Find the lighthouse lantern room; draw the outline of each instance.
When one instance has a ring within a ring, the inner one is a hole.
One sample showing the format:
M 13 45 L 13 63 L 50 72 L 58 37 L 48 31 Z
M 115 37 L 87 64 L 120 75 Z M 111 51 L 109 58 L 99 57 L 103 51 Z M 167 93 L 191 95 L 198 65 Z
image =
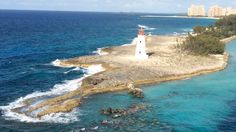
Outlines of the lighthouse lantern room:
M 135 57 L 138 59 L 148 59 L 148 56 L 146 52 L 146 38 L 145 33 L 143 28 L 141 27 L 139 30 L 136 42 L 136 46 Z

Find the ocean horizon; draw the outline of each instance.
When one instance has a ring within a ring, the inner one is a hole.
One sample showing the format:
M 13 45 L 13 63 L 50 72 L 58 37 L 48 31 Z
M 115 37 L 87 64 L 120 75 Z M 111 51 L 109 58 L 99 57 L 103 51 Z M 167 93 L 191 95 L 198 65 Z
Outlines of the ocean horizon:
M 79 11 L 71 10 L 72 11 L 68 10 L 35 10 L 31 9 L 33 10 L 28 9 L 30 10 L 20 9 L 0 9 L 0 11 L 24 11 L 39 12 L 75 12 L 80 13 L 78 12 L 83 13 L 109 13 L 118 14 L 116 13 L 120 14 L 118 13 L 127 14 L 151 14 L 151 15 L 153 14 L 172 15 L 186 15 L 187 17 L 187 13 L 182 12 L 176 13 L 177 12 L 173 13 L 175 12 L 171 13 L 160 13 L 156 12 L 158 13 L 148 12 L 137 12 L 129 11 L 131 12 L 125 11 L 113 11 L 115 12 L 109 11 L 111 12 L 107 11 L 81 11 L 77 10 Z

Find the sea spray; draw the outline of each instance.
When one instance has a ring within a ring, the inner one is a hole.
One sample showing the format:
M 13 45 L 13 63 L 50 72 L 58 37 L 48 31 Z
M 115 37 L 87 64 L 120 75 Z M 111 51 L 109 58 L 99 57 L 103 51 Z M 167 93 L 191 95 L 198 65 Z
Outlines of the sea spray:
M 60 67 L 60 65 L 61 61 L 58 59 L 57 59 L 54 61 L 50 63 L 54 66 Z
M 136 45 L 137 41 L 137 37 L 135 37 L 130 44 L 124 44 L 121 46 L 127 46 Z
M 71 70 L 82 70 L 84 73 L 83 77 L 77 79 L 71 80 L 65 80 L 63 83 L 54 85 L 54 87 L 48 91 L 44 92 L 37 91 L 27 95 L 25 97 L 21 97 L 10 103 L 6 106 L 0 106 L 0 108 L 2 111 L 3 117 L 8 120 L 15 120 L 23 122 L 39 122 L 60 123 L 68 123 L 72 122 L 79 121 L 78 114 L 79 116 L 79 111 L 76 107 L 72 112 L 66 113 L 53 113 L 49 115 L 42 116 L 40 119 L 29 116 L 16 112 L 12 110 L 18 108 L 25 106 L 24 101 L 35 98 L 40 98 L 41 100 L 38 100 L 37 103 L 42 101 L 43 96 L 44 97 L 49 97 L 61 95 L 75 90 L 79 88 L 81 85 L 84 78 L 92 75 L 105 70 L 102 66 L 103 65 L 92 65 L 85 69 L 84 69 L 76 67 Z M 60 65 L 60 60 L 58 59 L 50 63 L 58 67 L 64 67 Z
M 105 47 L 103 48 L 99 48 L 95 51 L 93 51 L 94 54 L 103 55 L 107 55 L 109 53 L 102 51 Z
M 157 28 L 152 28 L 148 26 L 144 25 L 140 25 L 140 24 L 137 26 L 146 30 L 155 30 Z
M 63 73 L 66 74 L 67 74 L 73 71 L 80 71 L 82 69 L 80 67 L 76 67 L 74 68 L 69 70 Z

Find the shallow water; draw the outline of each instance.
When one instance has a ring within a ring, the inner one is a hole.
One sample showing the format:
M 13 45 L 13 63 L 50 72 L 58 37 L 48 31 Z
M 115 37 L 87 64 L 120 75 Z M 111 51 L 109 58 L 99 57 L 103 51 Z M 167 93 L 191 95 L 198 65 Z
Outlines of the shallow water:
M 68 83 L 83 76 L 85 71 L 73 68 L 62 68 L 53 66 L 51 62 L 57 59 L 67 58 L 91 54 L 98 48 L 109 46 L 119 45 L 130 43 L 135 36 L 138 25 L 145 25 L 147 30 L 155 34 L 169 35 L 175 32 L 182 33 L 187 33 L 194 25 L 209 25 L 216 20 L 200 19 L 166 18 L 141 18 L 142 14 L 83 13 L 79 12 L 46 12 L 24 11 L 0 11 L 0 81 L 0 106 L 6 106 L 10 103 L 20 98 L 38 91 L 47 92 L 51 89 L 58 88 L 66 88 L 70 91 L 70 86 L 75 87 L 72 83 Z M 130 96 L 125 92 L 111 93 L 91 96 L 85 99 L 82 105 L 64 117 L 59 117 L 51 118 L 49 115 L 50 122 L 33 123 L 31 122 L 21 122 L 17 120 L 8 120 L 3 111 L 1 111 L 0 122 L 0 128 L 4 131 L 78 131 L 83 128 L 88 131 L 182 131 L 236 131 L 236 93 L 236 84 L 235 80 L 236 76 L 236 40 L 227 46 L 227 51 L 231 54 L 229 65 L 226 70 L 212 74 L 204 75 L 185 80 L 176 81 L 143 87 L 145 94 L 145 98 L 140 100 Z M 140 104 L 147 105 L 146 109 L 122 118 L 112 119 L 110 117 L 102 116 L 99 112 L 101 108 L 113 107 L 118 108 L 122 107 L 127 108 L 131 105 Z M 113 124 L 105 125 L 101 125 L 101 121 L 106 119 L 113 121 Z M 53 123 L 56 119 L 60 123 Z

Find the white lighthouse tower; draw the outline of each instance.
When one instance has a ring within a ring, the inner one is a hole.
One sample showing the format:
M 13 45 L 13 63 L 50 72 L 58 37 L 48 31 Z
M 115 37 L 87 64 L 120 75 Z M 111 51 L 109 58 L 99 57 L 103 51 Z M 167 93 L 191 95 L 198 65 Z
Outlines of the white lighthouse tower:
M 136 48 L 135 57 L 138 59 L 148 59 L 148 55 L 146 53 L 146 38 L 145 33 L 143 28 L 141 27 L 139 30 L 138 35 L 136 41 Z

